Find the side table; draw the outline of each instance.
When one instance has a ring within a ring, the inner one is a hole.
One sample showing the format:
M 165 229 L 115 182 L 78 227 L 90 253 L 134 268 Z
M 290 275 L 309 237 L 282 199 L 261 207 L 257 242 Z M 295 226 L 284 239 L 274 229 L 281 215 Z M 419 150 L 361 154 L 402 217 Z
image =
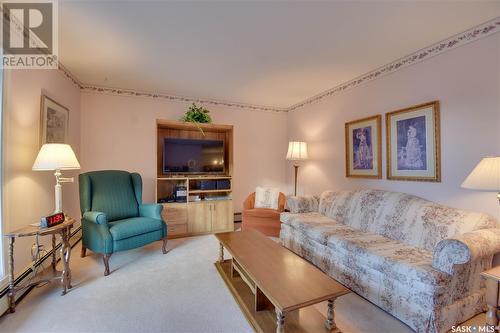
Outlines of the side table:
M 499 331 L 498 327 L 499 323 L 498 310 L 500 306 L 500 265 L 489 270 L 482 272 L 481 275 L 486 278 L 486 301 L 488 308 L 486 315 L 486 324 L 494 327 L 496 333 Z
M 69 242 L 71 229 L 76 221 L 72 218 L 66 217 L 65 221 L 58 225 L 48 228 L 42 228 L 38 226 L 27 226 L 5 234 L 4 236 L 9 238 L 9 291 L 8 295 L 9 303 L 9 309 L 11 313 L 15 312 L 15 298 L 16 292 L 32 286 L 35 286 L 52 281 L 52 280 L 61 279 L 63 290 L 62 295 L 66 294 L 68 289 L 72 288 L 71 281 L 71 271 L 69 265 L 70 259 L 71 247 Z M 14 273 L 14 245 L 15 239 L 19 237 L 36 236 L 41 236 L 52 235 L 52 247 L 55 248 L 56 240 L 56 234 L 60 234 L 62 243 L 61 252 L 61 257 L 63 264 L 63 271 L 61 272 L 56 270 L 56 255 L 55 250 L 52 255 L 52 272 L 43 274 L 38 279 L 16 287 L 14 283 L 15 278 Z

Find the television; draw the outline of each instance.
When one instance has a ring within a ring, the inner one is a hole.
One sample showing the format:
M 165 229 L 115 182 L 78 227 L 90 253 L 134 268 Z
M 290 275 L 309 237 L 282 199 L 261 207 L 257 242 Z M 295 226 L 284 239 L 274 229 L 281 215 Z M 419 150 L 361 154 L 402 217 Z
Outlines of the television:
M 163 174 L 223 174 L 225 171 L 225 156 L 224 141 L 220 140 L 181 139 L 177 138 L 164 138 L 163 153 Z

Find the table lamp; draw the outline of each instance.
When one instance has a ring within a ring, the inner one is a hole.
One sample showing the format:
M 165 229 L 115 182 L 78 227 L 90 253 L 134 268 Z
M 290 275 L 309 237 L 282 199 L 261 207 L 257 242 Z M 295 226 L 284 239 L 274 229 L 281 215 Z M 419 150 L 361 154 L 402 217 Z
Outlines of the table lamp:
M 472 171 L 462 184 L 461 187 L 464 188 L 477 190 L 497 192 L 497 197 L 500 204 L 500 155 L 495 157 L 486 157 L 481 160 Z
M 305 142 L 291 141 L 288 146 L 288 150 L 286 158 L 288 160 L 296 161 L 305 160 L 308 158 L 307 147 L 307 143 Z M 298 170 L 299 166 L 297 162 L 295 163 L 294 164 L 295 172 L 294 193 L 295 197 L 297 194 L 297 182 Z
M 67 182 L 73 182 L 74 178 L 65 178 L 61 177 L 61 170 L 69 170 L 80 169 L 80 165 L 70 145 L 66 144 L 49 143 L 42 146 L 33 165 L 32 170 L 39 171 L 50 171 L 55 170 L 56 183 L 55 188 L 55 213 L 62 212 L 62 188 L 61 184 Z

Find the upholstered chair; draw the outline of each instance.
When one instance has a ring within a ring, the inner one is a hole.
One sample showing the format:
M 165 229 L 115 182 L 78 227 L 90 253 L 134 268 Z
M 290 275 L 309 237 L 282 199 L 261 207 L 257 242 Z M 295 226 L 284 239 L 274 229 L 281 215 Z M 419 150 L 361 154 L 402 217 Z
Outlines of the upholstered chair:
M 285 208 L 286 198 L 284 194 L 280 192 L 278 200 L 278 209 L 259 208 L 255 208 L 255 192 L 253 192 L 244 200 L 242 215 L 242 230 L 253 229 L 259 231 L 268 236 L 279 237 L 281 228 L 280 213 L 284 211 Z
M 142 177 L 137 173 L 130 173 L 125 171 L 107 170 L 84 173 L 79 175 L 80 204 L 82 216 L 82 249 L 81 256 L 85 257 L 87 248 L 97 253 L 102 253 L 105 267 L 104 276 L 109 275 L 109 257 L 115 252 L 141 247 L 154 241 L 163 240 L 162 251 L 166 255 L 167 235 L 167 228 L 161 216 L 162 205 L 156 204 L 142 204 Z

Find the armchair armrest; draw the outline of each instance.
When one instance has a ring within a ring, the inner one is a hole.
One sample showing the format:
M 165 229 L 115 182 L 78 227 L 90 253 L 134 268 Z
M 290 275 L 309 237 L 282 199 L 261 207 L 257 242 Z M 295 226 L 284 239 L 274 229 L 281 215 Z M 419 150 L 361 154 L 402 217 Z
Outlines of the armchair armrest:
M 107 226 L 108 222 L 107 219 L 106 214 L 102 212 L 88 211 L 84 213 L 82 218 L 90 222 L 92 222 L 96 224 L 101 225 Z
M 319 196 L 287 196 L 286 201 L 286 205 L 288 209 L 289 209 L 291 213 L 297 213 L 316 212 L 318 211 L 319 201 Z
M 433 261 L 432 265 L 434 268 L 449 274 L 453 274 L 454 265 L 465 264 L 475 260 L 490 257 L 500 252 L 500 228 L 491 228 L 472 231 L 454 237 L 441 240 L 436 246 L 433 253 Z
M 141 204 L 143 205 L 139 205 L 139 215 L 142 217 L 147 217 L 155 219 L 162 220 L 161 214 L 163 207 L 163 205 L 159 204 Z
M 246 198 L 243 204 L 243 208 L 244 210 L 248 209 L 252 209 L 254 208 L 255 198 L 255 192 L 253 192 Z

